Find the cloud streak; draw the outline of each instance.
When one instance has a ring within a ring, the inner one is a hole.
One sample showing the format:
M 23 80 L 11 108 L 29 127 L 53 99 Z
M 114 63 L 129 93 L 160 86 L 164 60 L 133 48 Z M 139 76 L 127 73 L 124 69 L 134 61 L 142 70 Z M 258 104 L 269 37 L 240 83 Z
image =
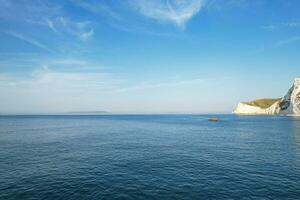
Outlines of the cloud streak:
M 222 78 L 217 79 L 215 78 L 200 78 L 184 80 L 169 81 L 165 82 L 151 83 L 144 83 L 137 85 L 129 87 L 127 87 L 116 90 L 116 92 L 122 92 L 141 91 L 155 89 L 175 88 L 177 87 L 184 86 L 195 85 L 200 84 L 206 82 L 212 81 L 221 80 L 229 78 L 230 77 L 224 77 Z
M 96 14 L 106 14 L 113 18 L 118 19 L 118 20 L 122 18 L 121 17 L 118 13 L 114 11 L 107 5 L 103 2 L 98 1 L 94 1 L 76 0 L 69 0 L 77 6 L 83 9 L 93 13 Z
M 134 0 L 134 5 L 137 10 L 143 15 L 150 18 L 160 21 L 165 22 L 170 22 L 175 24 L 179 27 L 184 28 L 185 24 L 203 8 L 205 1 L 206 0 L 155 0 L 151 1 L 145 0 Z
M 279 41 L 277 44 L 277 46 L 281 46 L 291 44 L 297 42 L 299 42 L 300 40 L 300 35 L 296 36 L 295 36 L 285 40 Z
M 61 16 L 57 18 L 52 22 L 54 23 L 58 26 L 62 26 L 63 30 L 68 33 L 76 36 L 82 41 L 86 41 L 91 38 L 94 34 L 94 30 L 91 25 L 91 22 L 89 21 L 78 21 L 80 22 L 73 21 L 65 17 Z
M 108 93 L 112 90 L 119 84 L 120 80 L 114 78 L 112 74 L 100 72 L 86 72 L 64 71 L 53 70 L 46 65 L 38 69 L 33 71 L 25 76 L 12 73 L 0 73 L 0 94 L 1 92 L 0 101 L 0 111 L 7 112 L 19 112 L 60 111 L 83 110 L 87 110 L 101 106 L 101 103 Z M 22 102 L 18 101 L 22 98 Z
M 300 22 L 299 20 L 295 20 L 293 21 L 289 21 L 275 24 L 267 25 L 262 27 L 263 29 L 271 31 L 278 30 L 282 28 L 299 28 L 300 26 Z
M 51 53 L 55 52 L 54 51 L 44 44 L 43 44 L 36 40 L 30 37 L 22 35 L 22 34 L 15 32 L 11 31 L 6 33 L 16 38 L 24 41 L 34 46 L 49 52 Z

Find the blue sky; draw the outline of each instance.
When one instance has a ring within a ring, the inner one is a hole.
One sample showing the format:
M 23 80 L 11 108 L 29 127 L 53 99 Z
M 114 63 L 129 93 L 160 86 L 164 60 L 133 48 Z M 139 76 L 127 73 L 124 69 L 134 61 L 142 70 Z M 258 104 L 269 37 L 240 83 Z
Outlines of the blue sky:
M 280 97 L 284 95 L 295 77 L 300 75 L 300 1 L 296 0 L 64 0 L 0 0 L 0 112 L 56 112 L 104 110 L 112 112 L 131 113 L 163 113 L 167 112 L 186 113 L 230 113 L 239 101 L 265 97 Z

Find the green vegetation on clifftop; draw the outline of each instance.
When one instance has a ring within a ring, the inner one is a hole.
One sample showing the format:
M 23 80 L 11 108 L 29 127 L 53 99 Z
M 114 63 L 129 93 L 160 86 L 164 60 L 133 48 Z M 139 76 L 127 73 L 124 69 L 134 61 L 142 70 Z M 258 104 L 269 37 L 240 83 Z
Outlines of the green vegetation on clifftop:
M 260 108 L 264 109 L 268 108 L 277 102 L 281 100 L 281 98 L 273 99 L 265 98 L 267 99 L 258 99 L 253 101 L 247 102 L 242 102 L 242 103 L 252 106 L 260 107 Z

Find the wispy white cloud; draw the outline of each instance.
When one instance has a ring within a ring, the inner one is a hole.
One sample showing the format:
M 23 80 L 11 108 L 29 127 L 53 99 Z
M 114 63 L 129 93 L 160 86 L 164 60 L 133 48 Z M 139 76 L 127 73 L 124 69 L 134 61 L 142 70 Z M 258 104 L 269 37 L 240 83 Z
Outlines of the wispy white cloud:
M 118 8 L 112 6 L 103 1 L 93 0 L 88 1 L 84 0 L 69 0 L 75 5 L 80 8 L 91 13 L 96 17 L 102 17 L 106 18 L 108 25 L 115 29 L 126 32 L 134 33 L 151 35 L 156 36 L 173 37 L 177 37 L 179 36 L 172 33 L 162 32 L 158 32 L 155 30 L 150 30 L 139 23 L 136 23 L 136 21 L 132 21 L 124 11 L 125 10 L 118 10 Z M 94 33 L 94 29 L 90 29 L 91 30 L 82 33 L 80 37 L 84 41 L 88 39 L 85 39 L 91 37 Z M 136 8 L 135 2 L 129 0 L 127 1 L 123 1 L 125 6 L 127 6 L 128 1 L 130 6 L 132 5 Z M 124 9 L 124 6 L 121 8 Z
M 225 77 L 221 78 L 217 78 L 219 79 L 211 78 L 201 78 L 182 80 L 172 80 L 164 82 L 150 83 L 141 83 L 137 85 L 128 87 L 121 88 L 115 91 L 118 92 L 123 92 L 138 91 L 142 91 L 155 89 L 159 89 L 174 88 L 183 86 L 196 85 L 206 82 L 220 80 L 228 79 L 228 77 Z
M 60 33 L 60 34 L 64 33 L 67 35 L 71 35 L 75 36 L 82 41 L 86 41 L 91 38 L 94 34 L 94 30 L 90 21 L 76 21 L 62 15 L 52 18 L 42 18 L 38 20 L 27 19 L 26 22 L 29 23 L 36 25 L 48 27 L 51 30 L 56 33 Z
M 88 72 L 62 71 L 54 70 L 46 65 L 44 65 L 37 69 L 26 75 L 19 75 L 15 73 L 0 73 L 0 94 L 1 92 L 0 101 L 0 111 L 17 111 L 21 112 L 23 111 L 27 112 L 42 111 L 64 111 L 97 109 L 97 106 L 101 106 L 101 102 L 107 93 L 114 89 L 119 84 L 120 80 L 114 78 L 112 74 L 101 72 Z M 22 102 L 18 101 L 22 98 Z
M 242 8 L 257 7 L 264 5 L 265 1 L 263 0 L 209 0 L 207 3 L 206 7 L 210 10 L 215 10 L 222 11 L 228 9 Z
M 299 28 L 300 26 L 300 19 L 294 19 L 292 20 L 280 23 L 281 26 L 283 26 L 291 28 Z
M 75 72 L 82 72 L 84 73 L 89 72 L 93 72 L 98 73 L 103 71 L 104 70 L 109 70 L 110 68 L 106 66 L 101 65 L 99 62 L 91 60 L 87 60 L 79 58 L 73 57 L 66 57 L 68 58 L 52 59 L 48 59 L 42 60 L 37 63 L 40 65 L 47 64 L 48 66 L 53 67 L 57 69 L 59 69 Z
M 91 38 L 94 34 L 94 29 L 91 22 L 87 20 L 76 20 L 68 14 L 65 10 L 63 5 L 56 2 L 46 0 L 44 1 L 36 0 L 28 1 L 24 0 L 20 0 L 20 2 L 4 0 L 0 0 L 1 1 L 0 12 L 0 19 L 11 22 L 29 25 L 32 30 L 33 28 L 32 26 L 46 27 L 61 37 L 66 36 L 69 41 L 70 36 L 74 36 L 78 39 L 82 41 L 86 41 Z M 21 32 L 24 36 L 27 30 L 18 30 L 17 26 L 13 30 L 21 34 L 13 34 L 17 37 L 22 38 Z M 45 28 L 43 31 L 47 31 Z
M 95 73 L 87 72 L 61 71 L 59 71 L 51 70 L 49 66 L 45 65 L 38 70 L 33 71 L 30 78 L 26 80 L 37 85 L 39 85 L 44 84 L 45 86 L 52 87 L 55 85 L 63 87 L 69 87 L 75 89 L 85 88 L 89 86 L 90 86 L 94 89 L 96 88 L 92 86 L 100 86 L 96 89 L 104 89 L 104 87 L 108 87 L 107 83 L 111 83 L 108 81 L 110 74 L 106 73 L 99 72 Z
M 84 60 L 73 58 L 67 58 L 65 59 L 61 59 L 52 61 L 51 63 L 54 64 L 71 65 L 87 65 L 88 63 Z
M 278 29 L 278 26 L 274 25 L 268 25 L 261 27 L 266 30 L 273 31 Z
M 38 41 L 37 40 L 27 36 L 25 36 L 19 33 L 11 31 L 10 31 L 6 32 L 6 33 L 14 37 L 24 41 L 34 46 L 49 52 L 55 52 L 51 49 L 46 45 Z
M 279 23 L 275 23 L 270 25 L 263 26 L 262 28 L 266 29 L 267 30 L 272 31 L 281 29 L 286 28 L 299 28 L 300 26 L 300 21 L 298 20 L 293 20 L 284 22 Z
M 76 36 L 81 40 L 84 41 L 86 41 L 91 38 L 94 34 L 94 30 L 91 25 L 91 22 L 89 21 L 73 21 L 63 16 L 59 16 L 61 17 L 57 17 L 53 23 L 56 23 L 58 27 L 59 26 L 63 26 L 64 30 L 61 30 Z
M 269 31 L 287 31 L 291 29 L 298 30 L 297 28 L 300 28 L 300 21 L 299 19 L 295 19 L 293 20 L 287 21 L 264 26 L 262 28 Z M 296 36 L 292 36 L 286 39 L 280 40 L 276 42 L 272 45 L 273 48 L 280 47 L 286 45 L 292 44 L 300 41 L 300 35 L 294 35 Z
M 88 31 L 79 33 L 79 36 L 82 41 L 86 41 L 93 36 L 94 32 L 94 31 L 95 30 L 91 29 Z
M 282 25 L 293 28 L 300 27 L 300 22 L 298 19 L 297 21 L 293 21 L 281 23 Z
M 46 23 L 49 28 L 53 31 L 57 33 L 58 32 L 57 29 L 56 29 L 53 21 L 49 19 L 46 19 Z
M 86 10 L 95 14 L 101 14 L 108 15 L 113 18 L 117 19 L 121 19 L 121 17 L 118 13 L 111 9 L 108 5 L 101 1 L 94 1 L 76 0 L 69 0 L 73 3 L 79 7 L 80 7 Z
M 187 22 L 203 8 L 205 1 L 206 0 L 155 0 L 151 1 L 145 0 L 133 0 L 134 4 L 133 4 L 138 11 L 145 16 L 159 21 L 163 21 L 175 23 L 178 26 L 183 28 Z
M 299 36 L 295 36 L 284 40 L 278 41 L 276 46 L 281 46 L 291 44 L 297 42 L 299 42 L 300 40 L 300 35 L 297 35 Z

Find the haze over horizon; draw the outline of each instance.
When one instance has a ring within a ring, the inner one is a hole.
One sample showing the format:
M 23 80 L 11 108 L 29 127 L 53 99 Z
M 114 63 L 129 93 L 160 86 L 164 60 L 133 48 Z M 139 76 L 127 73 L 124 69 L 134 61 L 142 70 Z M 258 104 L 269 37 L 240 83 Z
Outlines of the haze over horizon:
M 300 40 L 300 1 L 296 0 L 157 0 L 150 1 L 144 0 L 87 0 L 52 0 L 0 0 L 0 113 L 72 112 L 101 111 L 127 113 L 230 113 L 239 101 L 268 97 L 281 98 L 290 87 L 295 77 L 299 76 L 300 62 L 299 50 Z

